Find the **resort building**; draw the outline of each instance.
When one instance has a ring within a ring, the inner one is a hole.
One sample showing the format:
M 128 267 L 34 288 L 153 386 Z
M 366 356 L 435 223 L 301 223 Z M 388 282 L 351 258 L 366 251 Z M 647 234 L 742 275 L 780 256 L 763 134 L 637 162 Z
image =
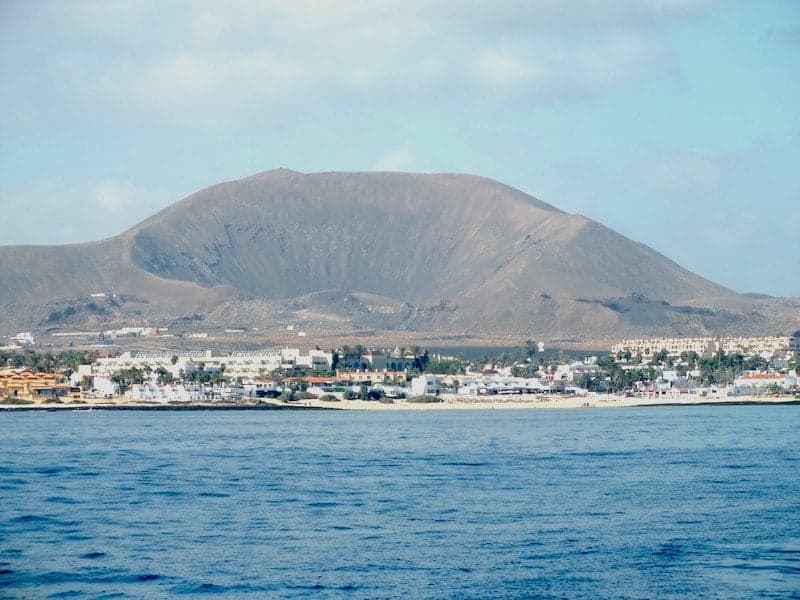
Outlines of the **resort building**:
M 32 400 L 43 399 L 50 399 L 71 395 L 71 386 L 67 383 L 63 383 L 62 373 L 35 373 L 25 368 L 6 368 L 0 370 L 0 388 L 6 396 Z
M 728 354 L 739 352 L 748 357 L 760 356 L 766 359 L 770 359 L 777 354 L 789 352 L 792 347 L 797 345 L 797 338 L 785 336 L 763 336 L 761 337 L 727 337 L 659 338 L 627 339 L 611 347 L 612 353 L 616 354 L 629 352 L 633 355 L 640 355 L 644 358 L 649 358 L 662 351 L 666 351 L 669 356 L 678 357 L 685 352 L 694 352 L 703 357 L 709 357 L 721 350 Z
M 405 381 L 408 370 L 396 371 L 386 369 L 374 370 L 365 369 L 347 370 L 336 369 L 336 381 L 357 384 L 393 383 L 398 382 Z
M 118 356 L 98 358 L 94 365 L 80 365 L 77 372 L 81 377 L 110 376 L 119 371 L 135 368 L 146 371 L 166 370 L 176 378 L 191 374 L 201 368 L 205 370 L 221 372 L 228 378 L 237 379 L 263 379 L 279 368 L 290 369 L 296 367 L 319 372 L 332 370 L 333 353 L 314 349 L 304 352 L 295 348 L 285 348 L 279 352 L 267 351 L 250 351 L 221 354 L 215 353 L 210 350 L 186 352 L 143 352 L 127 351 Z
M 296 348 L 284 348 L 280 353 L 281 363 L 291 363 L 293 366 L 308 369 L 315 371 L 327 371 L 331 370 L 333 363 L 333 353 L 317 349 L 312 349 L 305 353 L 301 350 Z

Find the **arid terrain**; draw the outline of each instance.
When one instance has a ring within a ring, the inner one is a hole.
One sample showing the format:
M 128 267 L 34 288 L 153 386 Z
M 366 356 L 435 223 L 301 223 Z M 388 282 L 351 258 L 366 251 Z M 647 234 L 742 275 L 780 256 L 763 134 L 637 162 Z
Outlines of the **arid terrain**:
M 671 336 L 787 333 L 800 328 L 800 300 L 743 295 L 695 275 L 651 249 L 581 215 L 567 213 L 501 183 L 471 175 L 380 173 L 301 173 L 279 169 L 204 189 L 178 202 L 118 236 L 101 241 L 67 246 L 0 246 L 0 332 L 98 330 L 112 326 L 149 325 L 168 327 L 173 333 L 242 329 L 256 344 L 292 340 L 302 331 L 309 341 L 360 339 L 369 344 L 432 339 L 451 343 L 511 343 L 529 337 L 578 344 L 643 335 Z

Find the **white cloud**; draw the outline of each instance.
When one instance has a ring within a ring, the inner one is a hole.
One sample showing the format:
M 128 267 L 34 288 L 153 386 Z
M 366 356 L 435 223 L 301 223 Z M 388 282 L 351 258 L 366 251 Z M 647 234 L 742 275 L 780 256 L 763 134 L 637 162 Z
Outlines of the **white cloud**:
M 82 182 L 73 182 L 62 180 L 37 181 L 0 189 L 0 214 L 14 215 L 14 227 L 0 227 L 0 244 L 52 244 L 86 242 L 116 235 L 169 204 L 176 196 L 162 189 L 140 186 L 130 182 L 114 178 L 106 178 L 98 181 Z M 45 229 L 42 223 L 49 223 Z
M 119 214 L 127 210 L 130 211 L 134 207 L 140 193 L 134 185 L 128 182 L 122 182 L 115 179 L 107 179 L 91 185 L 90 198 L 94 205 L 101 210 L 107 213 L 114 214 Z
M 525 102 L 551 103 L 591 98 L 675 68 L 668 48 L 657 30 L 702 13 L 703 4 L 686 0 L 652 0 L 631 4 L 599 0 L 568 3 L 552 0 L 500 3 L 443 1 L 431 5 L 418 0 L 403 2 L 229 2 L 118 2 L 111 7 L 93 2 L 52 3 L 26 11 L 17 6 L 5 54 L 13 55 L 35 31 L 49 30 L 53 42 L 26 57 L 48 82 L 60 105 L 100 112 L 111 118 L 131 118 L 186 126 L 224 128 L 246 126 L 255 119 L 280 120 L 311 107 L 377 102 L 471 102 L 487 94 L 510 94 L 509 99 Z
M 419 163 L 415 156 L 408 149 L 398 149 L 387 153 L 379 157 L 372 167 L 371 171 L 415 171 L 419 172 L 425 170 L 420 168 Z
M 475 66 L 478 78 L 485 81 L 493 86 L 504 87 L 529 83 L 535 76 L 535 70 L 532 64 L 521 57 L 512 53 L 499 51 L 492 49 L 487 49 L 480 53 L 476 60 Z

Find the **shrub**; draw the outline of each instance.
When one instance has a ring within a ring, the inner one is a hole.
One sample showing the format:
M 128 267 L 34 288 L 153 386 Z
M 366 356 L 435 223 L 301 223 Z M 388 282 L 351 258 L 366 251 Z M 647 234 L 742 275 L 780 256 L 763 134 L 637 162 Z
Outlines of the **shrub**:
M 10 396 L 12 397 L 5 397 L 0 400 L 0 404 L 9 405 L 27 405 L 35 403 L 31 400 L 18 397 Z
M 407 402 L 412 403 L 440 403 L 444 401 L 440 398 L 435 396 L 427 395 L 422 395 L 418 396 L 415 396 L 408 399 Z
M 294 395 L 294 399 L 299 400 L 310 399 L 314 399 L 315 397 L 314 395 L 308 392 L 304 391 L 299 391 L 301 392 L 295 392 Z
M 358 393 L 355 392 L 351 390 L 346 390 L 343 394 L 343 398 L 346 400 L 354 400 L 358 398 L 359 397 Z
M 284 402 L 294 401 L 295 400 L 295 396 L 294 392 L 287 390 L 282 393 L 279 397 L 280 400 Z
M 318 398 L 320 399 L 318 400 L 325 402 L 339 402 L 340 400 L 336 396 L 329 394 L 324 394 Z

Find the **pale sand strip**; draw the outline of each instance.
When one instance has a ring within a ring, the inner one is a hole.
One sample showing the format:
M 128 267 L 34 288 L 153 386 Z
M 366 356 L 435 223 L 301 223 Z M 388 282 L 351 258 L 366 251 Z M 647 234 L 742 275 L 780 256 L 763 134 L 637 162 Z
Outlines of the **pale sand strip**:
M 605 395 L 582 397 L 545 396 L 539 395 L 493 396 L 485 397 L 443 395 L 441 403 L 412 403 L 400 400 L 390 404 L 372 401 L 352 400 L 342 400 L 338 402 L 325 402 L 317 400 L 304 400 L 291 403 L 312 407 L 320 407 L 344 410 L 439 410 L 508 409 L 556 409 L 579 408 L 603 408 L 670 405 L 728 404 L 752 403 L 777 404 L 790 402 L 794 399 L 789 396 L 776 397 L 768 396 L 710 397 L 701 397 L 693 395 L 669 396 L 657 398 L 628 398 Z
M 693 395 L 679 395 L 654 398 L 629 398 L 606 395 L 598 395 L 582 397 L 567 397 L 555 395 L 469 396 L 444 394 L 440 403 L 413 403 L 400 400 L 390 403 L 356 400 L 343 400 L 336 402 L 326 402 L 315 399 L 302 400 L 286 403 L 276 400 L 264 401 L 261 406 L 279 408 L 319 408 L 339 410 L 402 411 L 460 410 L 557 409 L 592 408 L 614 408 L 625 407 L 742 404 L 777 404 L 800 403 L 800 399 L 789 396 L 744 396 L 732 397 L 718 396 L 704 397 Z M 158 403 L 133 402 L 123 397 L 111 400 L 88 401 L 81 404 L 52 404 L 0 405 L 0 409 L 13 410 L 57 409 L 61 410 L 112 409 L 192 409 L 205 410 L 247 408 L 258 409 L 260 405 L 252 404 L 198 403 L 174 405 Z

